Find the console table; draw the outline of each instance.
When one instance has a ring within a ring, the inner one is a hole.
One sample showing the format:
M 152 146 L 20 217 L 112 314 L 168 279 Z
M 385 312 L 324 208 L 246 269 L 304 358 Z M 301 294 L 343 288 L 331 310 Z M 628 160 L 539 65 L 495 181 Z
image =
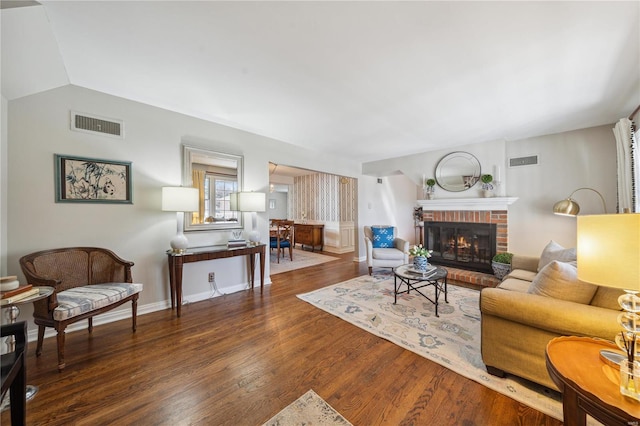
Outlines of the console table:
M 170 250 L 167 251 L 169 270 L 171 297 L 171 309 L 177 308 L 177 316 L 181 317 L 183 264 L 238 256 L 247 256 L 248 260 L 248 272 L 251 288 L 254 288 L 255 274 L 255 255 L 259 254 L 260 270 L 260 288 L 262 293 L 264 286 L 265 256 L 265 244 L 257 244 L 244 247 L 230 248 L 224 245 L 190 248 L 183 253 L 175 253 Z
M 316 246 L 320 246 L 322 252 L 324 244 L 323 240 L 324 228 L 324 224 L 308 224 L 294 223 L 294 246 L 297 244 L 301 244 L 304 249 L 304 245 L 311 246 L 313 252 Z

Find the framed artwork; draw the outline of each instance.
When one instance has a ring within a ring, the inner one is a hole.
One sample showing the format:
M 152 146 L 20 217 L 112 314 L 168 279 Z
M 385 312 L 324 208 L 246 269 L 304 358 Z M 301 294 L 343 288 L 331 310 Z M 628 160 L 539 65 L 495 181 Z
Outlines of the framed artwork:
M 112 161 L 70 156 L 55 154 L 55 168 L 56 202 L 112 203 L 132 204 L 131 162 Z
M 274 199 L 269 199 L 269 208 L 272 209 L 276 209 L 276 200 Z

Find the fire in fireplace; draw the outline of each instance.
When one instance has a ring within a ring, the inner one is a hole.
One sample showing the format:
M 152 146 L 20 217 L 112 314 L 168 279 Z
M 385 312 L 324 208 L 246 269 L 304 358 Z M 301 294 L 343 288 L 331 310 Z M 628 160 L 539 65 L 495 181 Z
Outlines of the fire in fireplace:
M 425 244 L 429 250 L 433 250 L 432 257 L 428 260 L 432 263 L 475 271 L 492 273 L 491 261 L 496 252 L 496 225 L 488 223 L 442 222 L 424 222 Z

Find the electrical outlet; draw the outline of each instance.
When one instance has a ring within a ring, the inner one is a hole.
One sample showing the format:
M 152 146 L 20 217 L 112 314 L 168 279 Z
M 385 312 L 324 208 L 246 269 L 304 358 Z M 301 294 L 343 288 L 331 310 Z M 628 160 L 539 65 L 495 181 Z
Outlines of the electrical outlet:
M 208 276 L 208 281 L 210 282 L 214 282 L 215 280 L 215 272 L 210 272 Z

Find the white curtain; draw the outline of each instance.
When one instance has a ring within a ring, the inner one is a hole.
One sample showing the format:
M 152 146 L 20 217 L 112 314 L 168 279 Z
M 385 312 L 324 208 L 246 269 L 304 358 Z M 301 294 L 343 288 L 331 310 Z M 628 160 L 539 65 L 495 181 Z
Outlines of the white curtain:
M 626 211 L 633 212 L 640 212 L 639 203 L 639 191 L 638 189 L 640 168 L 639 164 L 635 126 L 633 122 L 627 118 L 622 118 L 615 126 L 613 130 L 616 139 L 617 147 L 617 193 L 618 214 Z

